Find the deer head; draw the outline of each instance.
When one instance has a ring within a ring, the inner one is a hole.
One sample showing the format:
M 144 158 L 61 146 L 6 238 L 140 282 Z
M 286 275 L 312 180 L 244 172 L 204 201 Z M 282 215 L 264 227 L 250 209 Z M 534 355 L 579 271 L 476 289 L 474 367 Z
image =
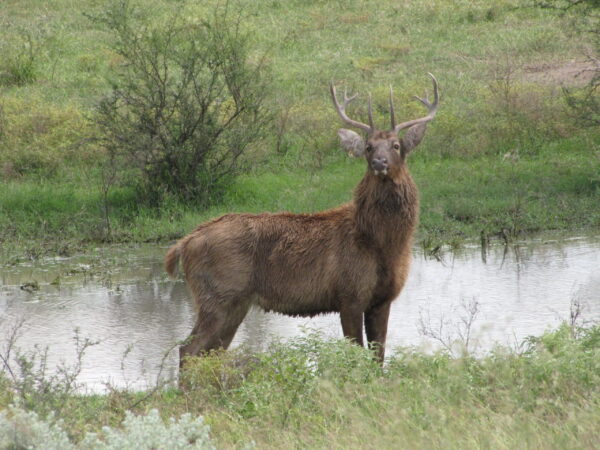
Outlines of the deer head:
M 402 166 L 408 153 L 420 143 L 424 135 L 427 123 L 433 119 L 437 111 L 439 98 L 437 81 L 433 75 L 429 73 L 433 82 L 434 97 L 433 104 L 428 101 L 427 93 L 424 98 L 416 97 L 428 110 L 428 114 L 420 118 L 396 124 L 393 100 L 393 93 L 391 87 L 389 100 L 390 104 L 391 124 L 391 130 L 376 130 L 373 119 L 371 97 L 369 93 L 368 113 L 369 121 L 368 125 L 349 118 L 346 113 L 346 108 L 350 102 L 356 98 L 356 94 L 350 97 L 344 92 L 343 106 L 338 101 L 335 86 L 331 82 L 330 89 L 334 105 L 341 119 L 346 123 L 367 133 L 366 140 L 354 131 L 347 129 L 339 129 L 338 133 L 342 146 L 350 156 L 359 157 L 364 156 L 370 168 L 376 176 L 384 177 L 392 177 Z M 409 129 L 401 138 L 399 135 L 399 131 Z

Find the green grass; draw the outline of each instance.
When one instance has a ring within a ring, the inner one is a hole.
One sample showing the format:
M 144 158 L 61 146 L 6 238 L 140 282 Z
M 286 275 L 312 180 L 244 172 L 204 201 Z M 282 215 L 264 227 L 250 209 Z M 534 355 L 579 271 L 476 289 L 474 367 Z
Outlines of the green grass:
M 157 407 L 164 418 L 177 417 L 186 412 L 205 417 L 218 448 L 239 448 L 253 441 L 260 448 L 595 448 L 600 437 L 600 328 L 573 328 L 565 324 L 555 331 L 527 340 L 519 350 L 499 348 L 481 359 L 468 356 L 453 358 L 443 353 L 425 354 L 407 349 L 397 349 L 383 369 L 376 365 L 368 351 L 344 341 L 324 341 L 317 335 L 310 335 L 281 344 L 275 344 L 263 353 L 249 354 L 242 350 L 219 353 L 192 361 L 181 379 L 187 390 L 171 388 L 138 394 L 115 390 L 105 395 L 59 397 L 60 393 L 49 389 L 28 407 L 43 414 L 58 408 L 65 428 L 76 441 L 87 431 L 97 431 L 103 426 L 118 426 L 128 409 L 140 414 Z M 0 409 L 19 393 L 10 393 L 10 383 L 5 380 L 0 386 Z
M 243 26 L 254 32 L 258 57 L 265 52 L 272 71 L 271 95 L 267 101 L 277 120 L 269 138 L 248 152 L 245 164 L 250 170 L 227 189 L 223 202 L 214 206 L 182 205 L 166 199 L 158 210 L 143 208 L 131 189 L 116 186 L 109 192 L 109 234 L 102 200 L 100 170 L 104 155 L 88 137 L 95 129 L 92 119 L 96 102 L 109 91 L 109 78 L 122 61 L 110 48 L 112 37 L 86 16 L 99 14 L 108 2 L 57 0 L 49 8 L 45 2 L 8 0 L 2 3 L 4 40 L 0 48 L 0 214 L 0 243 L 5 253 L 69 252 L 85 243 L 171 240 L 186 233 L 201 221 L 228 211 L 318 211 L 348 200 L 364 169 L 362 163 L 346 161 L 337 148 L 334 131 L 341 125 L 328 99 L 327 84 L 331 79 L 362 94 L 350 114 L 364 121 L 366 92 L 373 92 L 376 123 L 387 124 L 387 88 L 392 83 L 400 118 L 422 115 L 421 106 L 411 98 L 430 86 L 426 72 L 435 73 L 441 86 L 441 109 L 410 164 L 422 195 L 420 239 L 428 244 L 477 237 L 481 233 L 506 235 L 532 231 L 598 229 L 599 131 L 585 130 L 572 120 L 561 93 L 559 82 L 570 83 L 574 80 L 533 81 L 530 75 L 584 56 L 588 43 L 585 36 L 575 39 L 569 33 L 569 17 L 530 7 L 526 0 L 452 2 L 439 0 L 397 2 L 236 1 L 234 7 L 243 11 Z M 158 22 L 173 6 L 192 20 L 200 19 L 218 1 L 184 3 L 165 0 L 147 0 L 142 3 Z M 9 81 L 15 69 L 27 76 L 20 82 Z M 276 152 L 276 134 L 281 142 Z
M 331 159 L 320 171 L 304 167 L 293 170 L 284 165 L 263 167 L 238 178 L 225 194 L 223 202 L 206 210 L 171 202 L 156 210 L 137 205 L 133 193 L 125 189 L 114 189 L 110 196 L 110 213 L 111 235 L 107 234 L 103 213 L 100 188 L 93 172 L 82 179 L 14 181 L 0 185 L 0 233 L 7 253 L 42 254 L 47 251 L 68 253 L 86 244 L 104 241 L 133 242 L 166 241 L 180 237 L 193 229 L 198 223 L 227 212 L 252 212 L 273 211 L 312 212 L 326 209 L 350 200 L 353 189 L 365 170 L 363 162 L 349 159 L 341 154 Z M 524 155 L 515 161 L 494 155 L 471 158 L 446 158 L 414 154 L 410 162 L 411 171 L 421 191 L 421 221 L 417 240 L 429 246 L 475 238 L 482 233 L 491 236 L 500 234 L 515 237 L 538 231 L 561 230 L 576 232 L 598 229 L 600 225 L 600 142 L 595 134 L 587 134 L 549 144 L 534 155 Z

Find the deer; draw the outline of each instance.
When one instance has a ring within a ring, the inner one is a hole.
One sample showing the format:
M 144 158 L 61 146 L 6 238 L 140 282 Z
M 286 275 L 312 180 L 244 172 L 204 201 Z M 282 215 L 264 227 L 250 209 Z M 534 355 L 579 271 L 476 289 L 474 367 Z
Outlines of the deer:
M 227 214 L 202 224 L 171 247 L 165 257 L 165 271 L 174 278 L 181 262 L 187 285 L 195 301 L 195 323 L 189 337 L 180 347 L 180 368 L 189 356 L 200 356 L 216 349 L 227 349 L 250 307 L 254 304 L 265 311 L 306 318 L 327 313 L 339 313 L 344 337 L 363 347 L 363 324 L 368 345 L 377 360 L 383 364 L 391 303 L 398 297 L 406 282 L 411 260 L 412 237 L 418 222 L 419 208 L 418 190 L 407 168 L 407 156 L 422 141 L 428 123 L 435 117 L 439 104 L 438 83 L 431 73 L 434 101 L 415 96 L 428 110 L 423 117 L 396 124 L 392 88 L 389 95 L 391 126 L 389 130 L 375 128 L 370 93 L 368 105 L 368 125 L 349 118 L 345 110 L 358 94 L 349 97 L 345 89 L 342 104 L 338 100 L 335 84 L 330 83 L 330 94 L 338 115 L 346 124 L 365 133 L 365 137 L 350 129 L 338 129 L 341 147 L 351 156 L 365 159 L 367 170 L 355 189 L 352 201 L 331 209 L 311 214 L 294 214 L 285 212 L 256 214 L 238 213 Z

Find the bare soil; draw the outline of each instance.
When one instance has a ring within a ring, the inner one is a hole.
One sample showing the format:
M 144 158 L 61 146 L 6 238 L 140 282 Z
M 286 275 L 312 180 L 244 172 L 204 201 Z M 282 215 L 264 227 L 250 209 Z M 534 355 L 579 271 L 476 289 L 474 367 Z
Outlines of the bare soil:
M 528 81 L 546 84 L 573 86 L 584 86 L 588 84 L 594 75 L 600 71 L 600 61 L 596 59 L 591 58 L 583 60 L 572 60 L 564 62 L 545 63 L 526 66 L 523 69 L 523 80 Z

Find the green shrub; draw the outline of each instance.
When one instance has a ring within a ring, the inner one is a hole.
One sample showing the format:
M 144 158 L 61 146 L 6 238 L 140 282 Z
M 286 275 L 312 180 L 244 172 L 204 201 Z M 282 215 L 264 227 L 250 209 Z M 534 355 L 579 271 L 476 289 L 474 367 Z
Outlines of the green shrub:
M 95 20 L 116 36 L 112 49 L 123 59 L 114 77 L 112 93 L 99 104 L 95 120 L 100 130 L 100 143 L 130 176 L 129 180 L 138 186 L 141 199 L 151 204 L 159 204 L 166 193 L 188 201 L 209 202 L 220 195 L 222 188 L 240 171 L 240 159 L 248 147 L 259 139 L 269 119 L 263 104 L 267 88 L 264 59 L 253 55 L 253 37 L 242 28 L 242 20 L 227 4 L 217 6 L 204 17 L 184 16 L 185 4 L 179 2 L 162 16 L 159 24 L 151 19 L 155 16 L 128 1 L 114 2 Z

